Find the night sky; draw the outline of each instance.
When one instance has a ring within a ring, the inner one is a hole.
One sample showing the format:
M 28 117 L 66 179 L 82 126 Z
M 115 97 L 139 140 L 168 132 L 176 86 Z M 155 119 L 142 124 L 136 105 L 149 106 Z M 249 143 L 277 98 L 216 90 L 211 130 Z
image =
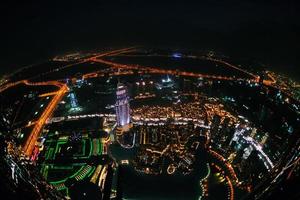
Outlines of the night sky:
M 227 1 L 213 0 L 183 1 L 173 1 L 167 0 L 156 1 L 132 0 L 64 1 L 32 0 L 21 3 L 10 1 L 1 4 L 1 49 L 0 74 L 6 73 L 29 64 L 35 63 L 60 53 L 109 47 L 121 47 L 129 45 L 164 46 L 205 50 L 212 49 L 234 58 L 254 59 L 270 66 L 275 70 L 290 74 L 295 78 L 300 79 L 300 23 L 299 0 L 231 0 Z

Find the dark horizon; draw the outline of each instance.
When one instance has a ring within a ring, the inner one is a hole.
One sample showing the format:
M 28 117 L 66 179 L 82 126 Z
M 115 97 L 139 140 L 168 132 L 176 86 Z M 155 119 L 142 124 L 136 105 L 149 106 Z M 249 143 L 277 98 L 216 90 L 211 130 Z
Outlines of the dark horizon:
M 243 59 L 252 59 L 271 67 L 271 69 L 291 76 L 299 81 L 300 67 L 300 61 L 298 60 L 300 27 L 298 22 L 299 16 L 297 12 L 300 4 L 296 1 L 267 1 L 263 2 L 254 0 L 241 1 L 231 0 L 226 2 L 210 1 L 204 1 L 196 3 L 185 3 L 181 1 L 167 1 L 163 3 L 118 0 L 109 2 L 103 1 L 82 2 L 76 1 L 60 3 L 49 1 L 42 3 L 35 1 L 27 3 L 8 3 L 3 5 L 4 19 L 4 33 L 2 45 L 2 58 L 0 64 L 0 74 L 9 73 L 17 69 L 49 58 L 59 54 L 81 50 L 91 50 L 106 47 L 115 47 L 131 45 L 156 46 L 167 46 L 177 48 L 187 48 L 203 50 L 214 50 L 230 57 L 234 60 Z

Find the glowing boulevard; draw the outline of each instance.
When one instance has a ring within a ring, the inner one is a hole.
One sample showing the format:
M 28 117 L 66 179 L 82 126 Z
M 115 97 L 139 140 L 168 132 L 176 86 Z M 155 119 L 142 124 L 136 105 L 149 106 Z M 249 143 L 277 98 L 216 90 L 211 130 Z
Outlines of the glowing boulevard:
M 194 77 L 198 77 L 211 79 L 224 80 L 244 80 L 240 78 L 220 76 L 210 75 L 197 73 L 181 71 L 173 70 L 167 70 L 161 69 L 154 67 L 148 67 L 133 65 L 129 65 L 121 64 L 105 60 L 95 56 L 95 57 L 90 58 L 90 61 L 95 62 L 97 62 L 108 65 L 114 68 L 120 69 L 131 70 L 143 70 L 149 72 L 147 73 L 167 74 L 177 75 Z M 211 59 L 207 59 L 224 64 L 229 67 L 234 68 L 234 69 L 242 72 L 252 77 L 253 78 L 249 81 L 255 82 L 259 82 L 259 77 L 239 68 L 221 60 Z
M 68 90 L 68 88 L 66 84 L 65 84 L 60 87 L 60 88 L 56 93 L 56 94 L 46 108 L 41 116 L 37 121 L 24 146 L 23 145 L 23 150 L 27 156 L 30 156 L 34 148 L 36 142 L 45 123 L 48 118 L 51 117 L 51 116 L 57 105 L 60 102 L 64 95 Z

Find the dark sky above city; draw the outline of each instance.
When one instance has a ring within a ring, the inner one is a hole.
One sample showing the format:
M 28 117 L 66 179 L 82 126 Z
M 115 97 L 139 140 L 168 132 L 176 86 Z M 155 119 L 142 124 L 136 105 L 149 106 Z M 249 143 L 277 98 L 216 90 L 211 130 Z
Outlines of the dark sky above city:
M 1 6 L 1 33 L 1 50 L 0 73 L 6 73 L 29 64 L 35 63 L 60 53 L 82 50 L 95 49 L 105 47 L 118 47 L 130 45 L 166 46 L 208 50 L 212 49 L 234 58 L 255 59 L 270 66 L 274 69 L 292 75 L 296 78 L 300 77 L 299 43 L 300 45 L 299 1 L 295 0 L 282 1 L 278 0 L 231 0 L 225 1 L 215 0 L 181 1 L 177 0 L 155 1 L 131 0 L 56 1 L 47 0 L 43 1 L 32 0 L 19 3 L 15 1 L 8 1 Z

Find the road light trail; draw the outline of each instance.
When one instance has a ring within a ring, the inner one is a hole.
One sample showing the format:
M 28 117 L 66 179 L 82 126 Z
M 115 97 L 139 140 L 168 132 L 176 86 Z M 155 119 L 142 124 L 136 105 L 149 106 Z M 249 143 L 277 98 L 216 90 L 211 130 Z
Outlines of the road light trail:
M 154 67 L 148 67 L 133 65 L 129 65 L 121 64 L 105 60 L 97 58 L 93 58 L 92 61 L 101 63 L 106 64 L 114 68 L 120 69 L 133 70 L 143 70 L 148 72 L 148 73 L 167 74 L 177 75 L 195 77 L 199 77 L 212 79 L 223 80 L 245 80 L 232 77 L 228 77 L 211 75 L 197 73 L 181 71 L 171 70 L 167 70 L 161 69 Z M 256 82 L 258 81 L 256 77 L 252 77 L 254 78 L 250 81 Z
M 272 80 L 263 80 L 263 84 L 264 84 L 268 86 L 272 86 L 272 85 L 276 84 L 277 81 L 276 80 L 270 73 L 267 73 L 267 76 Z
M 67 85 L 59 82 L 54 81 L 37 83 L 29 83 L 27 80 L 26 84 L 31 85 L 52 85 L 59 86 L 60 88 L 56 93 L 56 94 L 46 108 L 41 116 L 37 121 L 35 124 L 33 129 L 25 143 L 23 147 L 23 152 L 24 150 L 25 155 L 30 156 L 34 148 L 36 142 L 39 136 L 42 129 L 43 129 L 44 125 L 49 117 L 51 117 L 52 114 L 58 103 L 60 102 L 64 95 L 68 90 L 68 89 Z
M 127 47 L 129 48 L 124 48 L 107 52 L 101 53 L 96 54 L 91 57 L 81 60 L 78 62 L 77 62 L 62 66 L 62 67 L 56 69 L 54 70 L 59 71 L 73 66 L 89 62 L 96 58 L 100 58 L 106 56 L 112 55 L 116 55 L 127 52 L 135 51 L 136 47 Z M 49 74 L 54 72 L 53 71 L 49 71 L 42 74 L 43 75 Z M 32 79 L 36 78 L 40 76 L 40 73 L 39 75 L 29 78 Z
M 92 61 L 97 58 L 101 57 L 114 55 L 118 55 L 122 53 L 131 52 L 136 50 L 136 46 L 131 47 L 125 48 L 124 48 L 111 51 L 97 54 L 89 58 L 83 60 L 87 61 L 85 62 L 89 61 Z
M 78 62 L 77 62 L 62 66 L 62 67 L 55 69 L 57 71 L 70 67 L 80 64 L 88 62 L 93 61 L 93 59 L 104 57 L 104 56 L 117 55 L 130 52 L 135 51 L 137 47 L 135 46 L 131 47 L 130 47 L 114 50 L 110 51 L 96 54 L 91 57 L 81 60 Z M 13 82 L 9 82 L 5 84 L 0 86 L 0 93 L 12 87 L 14 87 L 20 84 L 26 84 L 26 82 L 27 82 L 29 86 L 30 84 L 28 81 L 29 80 L 18 80 L 20 81 Z M 45 72 L 41 74 L 43 75 L 53 73 L 52 69 L 51 71 Z M 40 74 L 37 75 L 29 78 L 27 79 L 33 79 L 38 77 L 42 75 Z M 43 83 L 44 82 L 39 82 L 36 84 L 42 83 Z M 42 85 L 44 84 L 40 84 Z
M 245 70 L 240 68 L 225 61 L 219 59 L 209 58 L 205 58 L 208 60 L 213 61 L 219 63 L 221 63 L 227 66 L 236 70 L 244 73 L 254 78 L 254 79 L 258 81 L 259 80 L 259 76 L 253 74 Z
M 41 93 L 38 97 L 42 98 L 43 97 L 53 96 L 57 94 L 56 90 L 55 92 L 50 92 L 42 94 Z
M 0 89 L 0 93 L 12 87 L 14 87 L 20 84 L 24 84 L 25 82 L 25 80 L 22 80 L 20 81 L 9 83 L 6 84 L 1 86 Z

